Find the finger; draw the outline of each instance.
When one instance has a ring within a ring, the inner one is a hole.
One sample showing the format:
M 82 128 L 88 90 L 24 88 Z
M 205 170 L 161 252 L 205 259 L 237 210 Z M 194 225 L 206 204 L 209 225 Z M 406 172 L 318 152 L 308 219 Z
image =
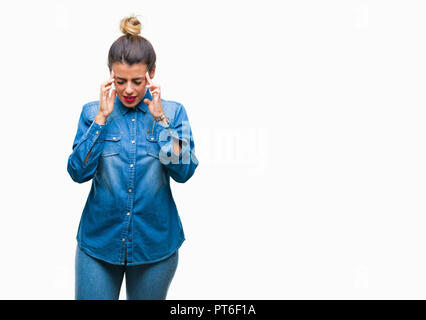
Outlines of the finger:
M 152 95 L 158 95 L 156 94 L 160 95 L 160 90 L 158 89 L 156 89 L 152 91 L 151 92 Z
M 114 89 L 110 91 L 110 95 L 109 97 L 110 101 L 114 101 L 115 99 L 116 94 L 116 90 Z
M 102 82 L 101 88 L 103 88 L 107 86 L 111 85 L 114 80 L 115 79 L 111 79 L 107 81 L 103 83 Z
M 149 84 L 152 85 L 153 84 L 151 79 L 149 75 L 149 74 L 148 70 L 146 73 L 146 77 Z
M 148 106 L 151 102 L 152 101 L 146 98 L 144 100 L 145 105 L 146 103 Z
M 160 85 L 152 83 L 153 84 L 149 84 L 144 87 L 148 88 L 152 88 L 153 89 L 160 88 Z
M 111 88 L 111 87 L 112 86 L 108 87 L 102 90 L 101 94 L 104 96 L 108 96 Z

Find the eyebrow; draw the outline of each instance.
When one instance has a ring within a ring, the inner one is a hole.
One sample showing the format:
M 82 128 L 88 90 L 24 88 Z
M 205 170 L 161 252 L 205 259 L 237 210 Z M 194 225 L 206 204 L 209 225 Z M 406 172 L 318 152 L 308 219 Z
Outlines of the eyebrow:
M 145 79 L 143 77 L 140 77 L 136 78 L 131 79 L 133 80 L 140 80 Z M 127 80 L 124 78 L 120 78 L 122 77 L 115 76 L 116 78 L 122 80 Z

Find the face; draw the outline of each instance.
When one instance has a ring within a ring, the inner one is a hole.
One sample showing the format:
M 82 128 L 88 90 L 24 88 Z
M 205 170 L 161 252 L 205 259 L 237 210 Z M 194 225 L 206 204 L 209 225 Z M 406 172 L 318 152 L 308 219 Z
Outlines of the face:
M 145 75 L 147 71 L 147 65 L 142 63 L 134 64 L 131 66 L 125 63 L 114 62 L 112 66 L 115 75 L 115 79 L 114 83 L 116 88 L 116 92 L 118 97 L 123 104 L 127 107 L 134 107 L 142 100 L 146 93 L 147 88 L 145 88 L 147 81 Z M 155 73 L 155 67 L 151 73 L 150 72 L 150 77 L 153 78 Z

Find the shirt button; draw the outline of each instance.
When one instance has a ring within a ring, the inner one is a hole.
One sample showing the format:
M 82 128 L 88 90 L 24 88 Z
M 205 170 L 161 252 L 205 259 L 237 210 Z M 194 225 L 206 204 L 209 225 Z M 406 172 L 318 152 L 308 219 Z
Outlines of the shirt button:
M 132 189 L 127 190 L 129 191 L 130 194 L 132 191 Z
M 132 122 L 136 121 L 134 120 L 136 119 L 132 119 Z
M 132 140 L 131 143 L 134 144 L 135 142 L 135 140 Z
M 122 238 L 122 242 L 125 242 L 125 238 Z
M 113 140 L 116 140 L 116 137 L 113 137 Z
M 129 212 L 127 212 L 127 216 L 130 216 L 131 213 Z
M 154 140 L 154 137 L 151 137 L 151 140 Z
M 132 169 L 134 165 L 132 164 L 130 164 L 130 166 Z
M 96 134 L 99 134 L 99 131 L 96 131 Z

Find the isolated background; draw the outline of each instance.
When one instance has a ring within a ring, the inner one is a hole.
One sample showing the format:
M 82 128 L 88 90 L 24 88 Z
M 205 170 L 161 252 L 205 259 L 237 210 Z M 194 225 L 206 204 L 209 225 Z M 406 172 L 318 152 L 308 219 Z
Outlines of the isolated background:
M 180 250 L 179 266 L 169 291 L 168 299 L 195 299 L 426 298 L 425 217 L 426 172 L 425 121 L 426 49 L 425 45 L 426 5 L 423 1 L 132 1 L 27 1 L 0 2 L 1 58 L 1 142 L 0 299 L 74 299 L 74 261 L 77 227 L 92 182 L 77 185 L 68 175 L 66 167 L 83 104 L 98 99 L 100 83 L 108 78 L 107 55 L 110 45 L 120 34 L 120 19 L 132 13 L 138 14 L 143 24 L 142 34 L 151 41 L 157 53 L 157 70 L 154 81 L 162 86 L 162 98 L 181 102 L 188 112 L 200 164 L 194 176 L 185 184 L 173 183 L 172 188 L 187 238 Z M 120 298 L 125 299 L 124 282 Z

